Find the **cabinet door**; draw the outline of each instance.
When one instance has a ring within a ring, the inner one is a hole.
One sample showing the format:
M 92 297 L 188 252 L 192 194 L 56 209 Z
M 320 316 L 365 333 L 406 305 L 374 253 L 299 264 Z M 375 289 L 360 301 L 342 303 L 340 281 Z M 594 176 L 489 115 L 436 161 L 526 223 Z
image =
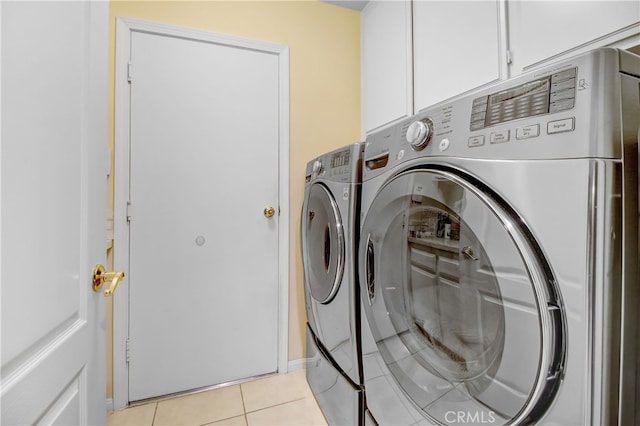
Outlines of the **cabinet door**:
M 505 62 L 502 55 L 501 30 L 503 24 L 501 0 L 484 0 L 480 1 L 414 1 L 413 8 L 415 111 L 420 110 L 458 94 L 499 79 Z
M 596 1 L 508 1 L 509 47 L 512 58 L 510 73 L 516 75 L 529 68 L 539 65 L 545 61 L 558 59 L 562 55 L 576 54 L 588 49 L 603 46 L 623 39 L 640 32 L 640 3 L 636 0 L 600 0 Z
M 405 117 L 412 115 L 412 87 L 411 16 L 411 5 L 409 1 L 370 1 L 361 14 L 362 48 L 362 110 L 364 131 L 368 132 Z

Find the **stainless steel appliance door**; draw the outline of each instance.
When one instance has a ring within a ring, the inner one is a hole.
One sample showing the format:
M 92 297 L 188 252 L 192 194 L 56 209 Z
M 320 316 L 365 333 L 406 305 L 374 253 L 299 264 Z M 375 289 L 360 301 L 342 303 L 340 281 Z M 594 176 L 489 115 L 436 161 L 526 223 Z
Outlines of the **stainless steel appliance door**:
M 303 263 L 304 267 L 306 284 L 311 295 L 315 300 L 321 303 L 329 303 L 338 291 L 344 271 L 345 253 L 345 243 L 344 230 L 339 210 L 335 200 L 326 186 L 320 183 L 313 183 L 309 189 L 307 201 L 304 206 L 302 213 L 302 229 Z
M 378 192 L 363 221 L 358 263 L 365 311 L 381 356 L 402 389 L 430 420 L 441 423 L 529 423 L 541 417 L 552 402 L 561 380 L 565 353 L 565 323 L 563 307 L 549 266 L 524 222 L 508 204 L 479 180 L 459 169 L 434 164 L 408 170 L 393 176 Z

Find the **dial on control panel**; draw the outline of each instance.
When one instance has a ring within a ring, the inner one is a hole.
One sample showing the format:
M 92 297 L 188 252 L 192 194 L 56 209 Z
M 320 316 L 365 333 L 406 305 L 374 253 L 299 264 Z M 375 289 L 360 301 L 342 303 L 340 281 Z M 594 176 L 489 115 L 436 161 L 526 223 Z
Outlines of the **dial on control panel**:
M 323 166 L 321 161 L 319 160 L 315 160 L 312 167 L 312 172 L 316 174 L 316 175 L 320 175 L 321 174 L 323 170 Z
M 432 120 L 428 117 L 426 117 L 420 120 L 415 121 L 407 128 L 406 139 L 414 150 L 422 150 L 428 145 L 432 137 L 434 125 Z

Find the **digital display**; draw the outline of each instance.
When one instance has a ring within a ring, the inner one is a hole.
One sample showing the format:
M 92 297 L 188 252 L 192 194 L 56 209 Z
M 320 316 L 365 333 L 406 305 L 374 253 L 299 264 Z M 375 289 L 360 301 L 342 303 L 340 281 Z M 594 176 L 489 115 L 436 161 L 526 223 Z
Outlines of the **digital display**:
M 487 104 L 485 124 L 489 126 L 520 118 L 522 118 L 549 113 L 550 78 L 547 77 L 489 95 Z
M 520 86 L 499 92 L 489 96 L 489 105 L 493 105 L 527 95 L 530 95 L 543 92 L 545 93 L 549 91 L 550 83 L 548 78 L 538 80 L 536 81 L 527 83 Z
M 567 110 L 574 108 L 575 101 L 577 68 L 563 70 L 545 77 L 503 90 L 473 100 L 470 121 L 470 130 L 477 130 L 514 120 Z
M 331 156 L 330 167 L 331 168 L 341 167 L 349 164 L 351 150 L 348 149 L 335 153 Z

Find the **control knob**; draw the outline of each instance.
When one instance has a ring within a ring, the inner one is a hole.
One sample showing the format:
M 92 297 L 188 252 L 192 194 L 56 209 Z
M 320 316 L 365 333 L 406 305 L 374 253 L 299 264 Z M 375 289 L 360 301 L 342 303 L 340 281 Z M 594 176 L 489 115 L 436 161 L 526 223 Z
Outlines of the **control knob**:
M 432 120 L 428 117 L 423 118 L 423 119 L 415 121 L 407 128 L 406 139 L 414 150 L 421 150 L 426 147 L 432 138 L 434 125 Z
M 312 168 L 312 172 L 316 174 L 317 175 L 321 174 L 323 170 L 322 162 L 320 160 L 316 160 L 313 164 Z

